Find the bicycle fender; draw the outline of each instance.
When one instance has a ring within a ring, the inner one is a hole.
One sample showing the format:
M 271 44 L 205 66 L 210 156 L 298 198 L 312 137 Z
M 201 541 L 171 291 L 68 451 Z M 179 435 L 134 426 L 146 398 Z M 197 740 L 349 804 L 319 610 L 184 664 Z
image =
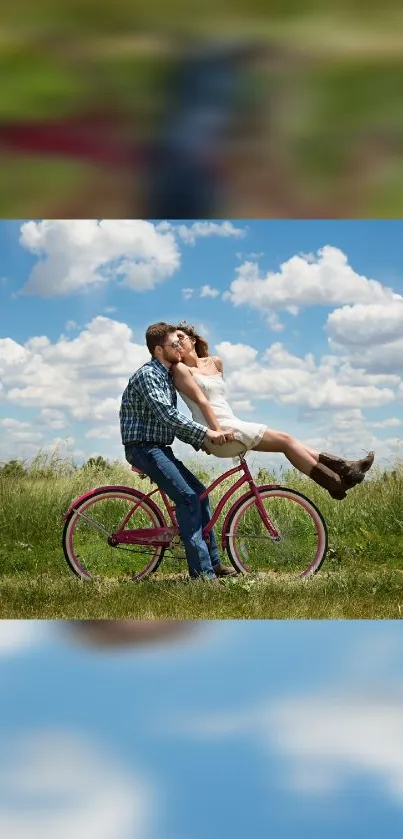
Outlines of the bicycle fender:
M 120 485 L 106 485 L 108 486 L 97 487 L 90 490 L 75 499 L 70 505 L 67 511 L 63 515 L 63 519 L 65 522 L 77 506 L 87 499 L 98 494 L 100 490 L 104 491 L 119 490 L 127 492 L 131 495 L 138 499 L 145 498 L 148 505 L 153 509 L 157 516 L 163 519 L 166 524 L 165 519 L 162 511 L 154 501 L 150 497 L 134 488 Z

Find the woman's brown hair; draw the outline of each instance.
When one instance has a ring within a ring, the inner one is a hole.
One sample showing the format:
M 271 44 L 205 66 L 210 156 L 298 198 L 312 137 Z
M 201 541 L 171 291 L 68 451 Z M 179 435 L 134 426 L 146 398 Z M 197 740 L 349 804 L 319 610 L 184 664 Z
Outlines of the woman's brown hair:
M 190 325 L 185 321 L 184 321 L 177 325 L 176 329 L 181 331 L 193 339 L 195 339 L 195 349 L 197 356 L 201 358 L 205 358 L 210 355 L 209 350 L 208 344 L 206 340 L 196 332 L 194 325 Z

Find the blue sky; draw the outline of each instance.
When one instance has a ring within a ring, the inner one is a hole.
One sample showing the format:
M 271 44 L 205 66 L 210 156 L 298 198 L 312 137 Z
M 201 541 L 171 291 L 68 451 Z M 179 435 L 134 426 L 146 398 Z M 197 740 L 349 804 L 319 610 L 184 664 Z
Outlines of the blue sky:
M 120 222 L 0 221 L 1 268 L 0 273 L 0 388 L 1 460 L 13 456 L 32 457 L 39 449 L 51 450 L 56 446 L 79 461 L 97 453 L 109 458 L 122 458 L 117 414 L 121 394 L 130 375 L 148 356 L 144 348 L 144 330 L 151 321 L 187 319 L 208 338 L 212 351 L 222 356 L 231 401 L 238 416 L 290 432 L 315 448 L 335 449 L 349 456 L 375 447 L 380 462 L 389 467 L 401 453 L 403 325 L 402 221 L 317 221 L 148 222 L 140 220 Z M 266 465 L 280 465 L 283 457 L 263 457 Z M 194 451 L 176 443 L 176 451 L 185 458 Z
M 90 650 L 73 642 L 62 622 L 0 622 L 0 658 L 1 662 L 0 719 L 5 772 L 0 785 L 0 825 L 8 839 L 60 836 L 78 839 L 151 839 L 158 836 L 192 839 L 206 837 L 262 835 L 269 831 L 280 839 L 302 835 L 338 837 L 342 832 L 362 838 L 383 834 L 394 839 L 401 835 L 403 799 L 403 739 L 401 719 L 403 650 L 400 622 L 213 622 L 199 625 L 199 632 L 171 645 L 109 654 Z

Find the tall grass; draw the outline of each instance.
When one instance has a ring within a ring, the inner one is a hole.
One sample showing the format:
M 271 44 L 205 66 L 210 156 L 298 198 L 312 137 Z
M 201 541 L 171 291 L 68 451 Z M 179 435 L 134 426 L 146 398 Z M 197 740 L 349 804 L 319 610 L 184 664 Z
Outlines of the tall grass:
M 393 617 L 399 617 L 403 602 L 403 462 L 396 462 L 392 471 L 372 470 L 364 483 L 351 490 L 344 502 L 333 501 L 324 490 L 294 470 L 281 470 L 276 474 L 259 470 L 258 483 L 278 483 L 304 492 L 320 509 L 327 523 L 329 532 L 329 551 L 323 569 L 311 584 L 308 599 L 307 589 L 296 580 L 261 583 L 244 577 L 227 586 L 224 592 L 191 593 L 192 587 L 152 579 L 135 587 L 136 595 L 123 593 L 109 584 L 109 588 L 83 585 L 71 575 L 64 558 L 61 546 L 63 515 L 74 498 L 96 486 L 117 484 L 137 487 L 147 493 L 151 488 L 148 479 L 142 480 L 124 463 L 118 462 L 77 468 L 71 462 L 43 454 L 30 465 L 0 470 L 0 583 L 3 603 L 2 616 L 130 616 L 135 602 L 138 616 L 203 617 L 325 617 L 346 616 L 344 608 L 353 609 L 354 617 L 374 615 L 373 604 L 360 603 L 360 579 L 364 581 L 370 597 L 374 587 L 385 602 L 385 613 L 377 615 L 388 617 L 387 596 L 388 588 L 393 601 Z M 223 492 L 235 481 L 231 478 L 212 493 L 211 503 L 214 508 Z M 193 464 L 189 464 L 206 484 L 212 477 Z M 186 573 L 185 560 L 177 569 Z

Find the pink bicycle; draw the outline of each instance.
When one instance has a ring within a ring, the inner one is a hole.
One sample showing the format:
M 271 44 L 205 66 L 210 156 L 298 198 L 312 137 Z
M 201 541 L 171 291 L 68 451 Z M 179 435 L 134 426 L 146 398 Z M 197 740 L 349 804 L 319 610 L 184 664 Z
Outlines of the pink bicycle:
M 105 486 L 93 489 L 73 501 L 64 517 L 63 548 L 66 559 L 73 572 L 84 580 L 99 579 L 140 580 L 157 570 L 166 554 L 167 571 L 178 569 L 175 560 L 184 558 L 184 552 L 173 506 L 165 492 L 156 487 L 145 493 L 127 486 Z M 326 555 L 328 541 L 326 524 L 318 508 L 299 491 L 275 485 L 256 486 L 243 454 L 239 465 L 220 475 L 205 491 L 201 497 L 209 495 L 227 479 L 238 472 L 243 473 L 220 498 L 209 524 L 204 531 L 204 536 L 208 542 L 210 530 L 221 520 L 221 541 L 216 528 L 217 540 L 235 568 L 239 573 L 290 572 L 305 578 L 318 572 Z M 223 511 L 227 503 L 246 484 L 248 490 L 236 498 L 225 515 Z M 160 505 L 153 500 L 152 495 L 158 495 Z M 136 467 L 132 469 L 145 477 Z

